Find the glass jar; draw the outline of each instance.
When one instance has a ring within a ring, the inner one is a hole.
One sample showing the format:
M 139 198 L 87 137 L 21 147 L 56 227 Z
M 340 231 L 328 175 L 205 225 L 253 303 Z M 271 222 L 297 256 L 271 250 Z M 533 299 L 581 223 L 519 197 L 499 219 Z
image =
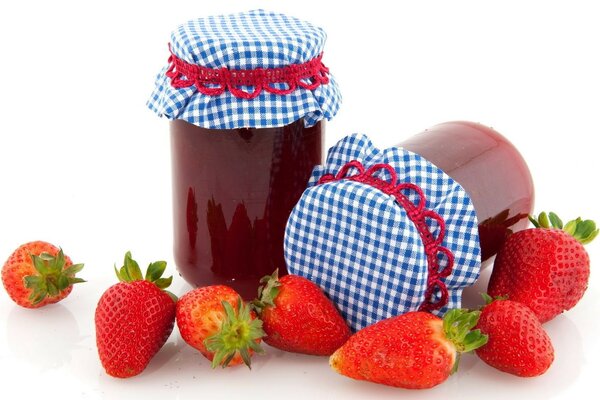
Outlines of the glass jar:
M 181 120 L 170 121 L 172 147 L 174 244 L 175 260 L 181 275 L 193 285 L 226 284 L 234 287 L 246 299 L 256 295 L 259 279 L 279 268 L 280 276 L 286 273 L 283 251 L 283 235 L 288 216 L 304 190 L 314 165 L 321 163 L 325 123 L 321 121 L 311 127 L 305 127 L 303 119 L 283 127 L 269 128 L 244 128 L 225 130 L 205 129 Z
M 532 178 L 526 163 L 516 148 L 505 138 L 494 130 L 478 123 L 463 121 L 456 121 L 439 124 L 402 142 L 398 146 L 418 154 L 430 161 L 459 183 L 469 195 L 474 205 L 478 217 L 482 262 L 496 254 L 510 232 L 524 229 L 528 224 L 527 216 L 533 211 L 534 201 L 534 188 Z
M 296 18 L 263 10 L 200 18 L 180 25 L 171 34 L 168 63 L 158 75 L 148 105 L 157 114 L 170 119 L 173 182 L 174 257 L 181 276 L 194 286 L 228 284 L 247 299 L 255 298 L 260 278 L 278 269 L 281 276 L 287 272 L 283 254 L 283 236 L 289 213 L 306 187 L 313 167 L 321 162 L 325 122 L 337 114 L 341 100 L 337 84 L 322 61 L 326 34 L 322 29 Z

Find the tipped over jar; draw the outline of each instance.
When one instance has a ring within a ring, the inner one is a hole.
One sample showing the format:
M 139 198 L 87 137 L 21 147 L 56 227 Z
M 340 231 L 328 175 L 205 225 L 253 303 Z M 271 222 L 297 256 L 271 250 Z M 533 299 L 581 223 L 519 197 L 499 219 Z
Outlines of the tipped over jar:
M 510 233 L 523 229 L 528 225 L 528 215 L 532 213 L 534 204 L 534 186 L 528 166 L 519 152 L 511 142 L 494 130 L 481 124 L 467 121 L 453 121 L 439 124 L 402 142 L 398 145 L 425 158 L 441 169 L 463 187 L 473 202 L 478 220 L 482 262 L 496 254 Z

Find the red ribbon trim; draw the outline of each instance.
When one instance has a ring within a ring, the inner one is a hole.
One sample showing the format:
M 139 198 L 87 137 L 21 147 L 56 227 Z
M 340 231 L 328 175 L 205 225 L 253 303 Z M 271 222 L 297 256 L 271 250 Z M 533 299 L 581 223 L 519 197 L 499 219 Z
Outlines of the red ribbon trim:
M 322 85 L 329 83 L 329 69 L 321 62 L 322 54 L 302 64 L 294 64 L 279 68 L 264 69 L 266 68 L 231 70 L 227 68 L 214 69 L 188 63 L 175 55 L 169 46 L 170 56 L 168 60 L 169 67 L 165 75 L 170 78 L 171 86 L 178 89 L 195 86 L 200 93 L 210 96 L 219 96 L 227 90 L 236 97 L 246 99 L 252 99 L 258 96 L 263 90 L 271 94 L 284 95 L 290 94 L 298 88 L 313 90 Z M 275 88 L 273 84 L 285 84 L 287 88 L 281 89 Z M 252 93 L 245 91 L 240 87 L 253 87 Z
M 378 189 L 387 194 L 394 196 L 397 201 L 406 211 L 409 218 L 415 225 L 422 239 L 427 257 L 428 269 L 427 287 L 424 300 L 418 310 L 429 312 L 440 309 L 448 303 L 448 290 L 442 279 L 450 275 L 454 265 L 454 255 L 449 249 L 441 245 L 445 236 L 445 221 L 439 214 L 432 210 L 425 209 L 426 198 L 420 187 L 411 183 L 398 183 L 395 169 L 388 164 L 376 164 L 366 170 L 359 161 L 353 160 L 344 165 L 336 175 L 330 174 L 323 175 L 316 184 L 321 184 L 345 179 L 367 184 Z M 380 170 L 386 170 L 391 176 L 390 181 L 386 181 L 373 175 Z M 418 200 L 416 204 L 410 201 L 403 191 L 410 190 L 417 194 Z M 427 220 L 435 220 L 439 230 L 437 237 L 433 235 L 432 230 L 427 223 Z M 350 168 L 355 168 L 359 173 L 352 175 L 348 175 Z M 446 264 L 440 271 L 440 262 L 446 258 Z M 436 301 L 435 296 L 436 290 L 440 295 L 440 299 Z

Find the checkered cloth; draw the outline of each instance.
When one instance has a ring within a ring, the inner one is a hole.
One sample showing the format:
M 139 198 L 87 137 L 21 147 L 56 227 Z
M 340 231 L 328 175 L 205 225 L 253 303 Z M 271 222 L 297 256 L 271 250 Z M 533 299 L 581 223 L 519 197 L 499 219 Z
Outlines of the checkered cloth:
M 281 14 L 259 10 L 235 14 L 216 16 L 192 20 L 178 27 L 171 35 L 171 50 L 179 58 L 189 63 L 211 68 L 245 69 L 268 68 L 278 68 L 293 64 L 302 64 L 316 57 L 323 52 L 326 35 L 323 30 L 304 21 Z M 262 128 L 284 126 L 304 117 L 306 126 L 311 126 L 321 119 L 330 119 L 338 112 L 341 97 L 337 83 L 331 75 L 329 83 L 310 90 L 299 88 L 287 95 L 271 94 L 263 90 L 257 98 L 249 100 L 238 98 L 227 91 L 217 96 L 208 96 L 198 92 L 195 86 L 177 89 L 172 87 L 166 73 L 168 64 L 157 75 L 154 90 L 147 103 L 148 107 L 160 116 L 170 119 L 181 119 L 201 127 L 213 129 L 231 129 L 243 127 Z M 275 83 L 274 87 L 281 89 L 286 87 Z M 251 92 L 253 88 L 241 87 L 241 89 Z
M 378 150 L 365 135 L 352 135 L 343 139 L 329 150 L 326 165 L 315 167 L 308 187 L 290 215 L 285 232 L 285 256 L 289 272 L 306 277 L 320 286 L 335 303 L 352 328 L 358 330 L 386 318 L 419 308 L 423 302 L 427 285 L 428 267 L 425 251 L 418 230 L 394 197 L 363 183 L 347 180 L 317 184 L 318 178 L 329 173 L 336 174 L 343 165 L 357 159 L 367 168 L 378 163 L 390 164 L 398 174 L 398 182 L 409 182 L 420 186 L 427 200 L 426 208 L 436 211 L 446 221 L 446 234 L 442 244 L 454 253 L 455 259 L 452 274 L 443 280 L 449 290 L 448 305 L 435 312 L 441 315 L 450 308 L 460 307 L 462 290 L 476 281 L 480 268 L 480 251 L 477 220 L 473 204 L 464 189 L 441 170 L 420 156 L 398 147 Z M 382 179 L 389 179 L 389 173 L 383 170 L 374 175 Z M 438 228 L 433 221 L 430 227 L 436 237 Z M 412 203 L 417 199 L 406 193 Z

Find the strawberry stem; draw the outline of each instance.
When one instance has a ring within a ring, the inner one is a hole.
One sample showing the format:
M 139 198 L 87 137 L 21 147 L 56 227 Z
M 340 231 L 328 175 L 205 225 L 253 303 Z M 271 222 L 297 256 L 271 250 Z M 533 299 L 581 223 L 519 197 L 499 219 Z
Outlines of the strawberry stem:
M 453 343 L 457 351 L 456 361 L 453 366 L 452 373 L 457 370 L 460 358 L 460 354 L 472 351 L 486 344 L 488 340 L 488 336 L 481 333 L 480 329 L 472 330 L 477 325 L 481 311 L 470 311 L 466 309 L 451 309 L 443 316 L 443 327 L 446 338 Z
M 279 293 L 281 284 L 278 279 L 278 268 L 270 275 L 263 276 L 260 281 L 261 285 L 259 286 L 258 293 L 258 298 L 252 301 L 251 305 L 254 310 L 260 315 L 262 315 L 262 311 L 268 306 L 275 307 L 275 303 L 274 302 Z
M 34 305 L 39 303 L 47 297 L 55 297 L 72 285 L 78 283 L 86 282 L 82 279 L 74 276 L 83 269 L 84 264 L 76 264 L 65 268 L 66 259 L 61 248 L 56 256 L 44 252 L 38 255 L 30 254 L 34 267 L 39 275 L 24 276 L 24 281 L 25 287 L 33 290 L 29 298 Z
M 262 320 L 252 318 L 250 306 L 243 301 L 241 297 L 238 300 L 235 312 L 230 302 L 222 301 L 226 316 L 219 331 L 215 334 L 205 339 L 204 343 L 208 351 L 214 353 L 212 364 L 212 368 L 216 368 L 219 364 L 224 368 L 232 361 L 236 354 L 239 354 L 246 365 L 251 369 L 251 350 L 262 355 L 264 351 L 258 342 L 265 334 L 262 328 Z

